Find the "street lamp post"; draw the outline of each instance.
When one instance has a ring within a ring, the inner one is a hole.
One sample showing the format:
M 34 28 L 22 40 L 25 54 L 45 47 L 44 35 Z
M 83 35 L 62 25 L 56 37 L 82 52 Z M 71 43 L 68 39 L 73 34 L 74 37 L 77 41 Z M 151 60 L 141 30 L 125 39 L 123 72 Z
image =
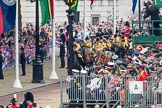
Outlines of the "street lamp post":
M 35 60 L 33 62 L 33 76 L 32 83 L 44 83 L 43 76 L 43 64 L 40 58 L 39 51 L 40 51 L 39 42 L 39 5 L 38 0 L 34 0 L 36 1 L 36 25 L 35 36 L 36 40 L 35 41 L 36 48 L 35 51 L 36 49 L 35 54 Z
M 69 24 L 68 28 L 69 36 L 70 40 L 68 48 L 69 52 L 69 55 L 68 62 L 69 60 L 68 65 L 68 75 L 72 75 L 72 70 L 74 67 L 74 58 L 73 43 L 74 39 L 73 38 L 73 27 L 72 26 L 74 18 L 74 14 L 71 8 L 73 4 L 74 4 L 76 0 L 65 0 L 65 4 L 69 6 L 69 8 L 66 12 L 69 14 L 67 15 Z

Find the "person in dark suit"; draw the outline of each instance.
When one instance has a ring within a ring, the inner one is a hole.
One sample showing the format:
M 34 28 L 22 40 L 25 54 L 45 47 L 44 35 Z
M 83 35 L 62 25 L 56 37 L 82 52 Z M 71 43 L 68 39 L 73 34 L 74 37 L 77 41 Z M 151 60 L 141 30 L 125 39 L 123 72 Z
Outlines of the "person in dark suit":
M 0 79 L 4 79 L 4 77 L 2 67 L 2 63 L 4 62 L 1 50 L 0 53 Z
M 24 48 L 21 48 L 20 59 L 21 66 L 22 70 L 22 75 L 20 76 L 25 76 L 26 74 L 26 59 L 24 51 Z
M 150 16 L 151 16 L 151 20 L 153 21 L 154 20 L 160 20 L 159 13 L 160 13 L 158 8 L 156 6 L 152 5 L 153 4 L 149 1 L 145 4 L 147 8 L 145 14 L 144 15 L 144 19 L 145 19 Z M 155 21 L 152 23 L 153 25 L 152 24 L 153 28 L 157 29 L 160 28 L 159 23 L 160 25 L 159 21 Z M 153 35 L 158 36 L 160 35 L 160 30 L 153 30 Z
M 60 56 L 59 54 L 61 62 L 61 67 L 58 68 L 65 68 L 65 47 L 62 40 L 61 39 L 60 46 Z
M 64 45 L 66 41 L 65 33 L 64 35 L 63 30 L 63 29 L 60 29 L 60 38 L 62 41 Z

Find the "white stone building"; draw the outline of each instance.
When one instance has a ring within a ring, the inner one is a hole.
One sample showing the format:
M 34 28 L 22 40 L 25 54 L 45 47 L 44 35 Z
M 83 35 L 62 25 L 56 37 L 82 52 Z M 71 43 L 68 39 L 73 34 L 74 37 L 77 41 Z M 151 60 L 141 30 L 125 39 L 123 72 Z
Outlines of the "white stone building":
M 106 21 L 109 15 L 112 14 L 113 16 L 113 0 L 94 0 L 94 3 L 92 9 L 90 7 L 90 0 L 86 0 L 86 22 L 89 23 L 95 22 L 100 21 L 98 22 L 105 21 Z M 26 22 L 35 22 L 35 2 L 31 3 L 30 0 L 19 0 L 21 1 L 21 5 L 22 21 L 22 22 L 24 26 Z M 116 15 L 117 20 L 121 19 L 119 18 L 124 18 L 126 21 L 127 17 L 132 15 L 131 7 L 132 9 L 132 0 L 117 0 L 116 11 L 117 14 Z M 69 6 L 65 5 L 64 0 L 55 0 L 56 4 L 54 5 L 56 5 L 55 10 L 56 8 L 56 14 L 55 12 L 56 18 L 56 23 L 60 24 L 64 22 L 64 21 L 68 21 L 67 16 L 66 9 L 67 11 L 68 7 Z M 83 22 L 84 10 L 84 0 L 79 0 L 78 7 L 79 18 L 80 22 Z M 41 21 L 41 10 L 39 10 L 40 12 L 40 23 Z M 138 7 L 137 5 L 136 12 L 138 12 Z M 111 20 L 113 17 L 112 15 Z

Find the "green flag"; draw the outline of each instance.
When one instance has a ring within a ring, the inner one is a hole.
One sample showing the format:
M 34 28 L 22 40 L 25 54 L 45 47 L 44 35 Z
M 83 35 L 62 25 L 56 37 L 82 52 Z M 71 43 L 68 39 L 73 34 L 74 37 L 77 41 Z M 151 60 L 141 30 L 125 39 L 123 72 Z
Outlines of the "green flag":
M 74 12 L 76 12 L 77 11 L 78 3 L 79 0 L 76 0 L 74 4 L 73 4 L 71 8 L 73 11 Z
M 156 0 L 156 5 L 162 5 L 162 0 Z
M 42 26 L 46 24 L 47 22 L 53 18 L 53 0 L 40 0 L 41 9 L 42 17 Z

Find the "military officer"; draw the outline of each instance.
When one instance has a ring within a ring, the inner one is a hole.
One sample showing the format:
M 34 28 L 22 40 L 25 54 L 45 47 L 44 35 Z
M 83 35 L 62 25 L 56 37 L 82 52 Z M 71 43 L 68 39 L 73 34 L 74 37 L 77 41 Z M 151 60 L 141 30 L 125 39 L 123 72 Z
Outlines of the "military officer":
M 70 87 L 66 90 L 69 98 L 69 100 L 73 100 L 80 99 L 82 97 L 81 94 L 82 91 L 81 86 L 81 77 L 79 77 L 79 70 L 73 69 L 72 70 L 73 76 L 72 76 L 69 86 Z

